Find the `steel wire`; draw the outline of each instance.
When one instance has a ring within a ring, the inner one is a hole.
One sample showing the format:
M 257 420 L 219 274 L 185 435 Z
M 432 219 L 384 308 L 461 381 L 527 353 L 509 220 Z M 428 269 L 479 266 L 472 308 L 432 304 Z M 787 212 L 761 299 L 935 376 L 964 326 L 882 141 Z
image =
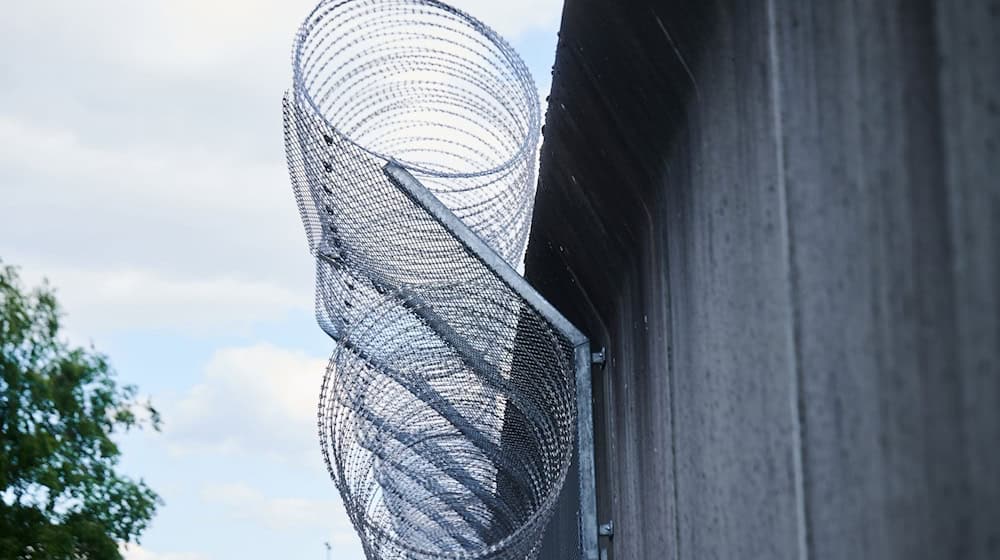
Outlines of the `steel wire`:
M 395 184 L 382 169 L 391 161 L 405 168 L 512 267 L 524 257 L 534 196 L 541 109 L 532 76 L 514 50 L 488 26 L 452 7 L 433 0 L 325 0 L 310 14 L 297 35 L 293 56 L 293 86 L 284 101 L 285 140 L 289 172 L 316 265 L 316 320 L 337 344 L 321 385 L 318 426 L 323 456 L 369 559 L 453 559 L 532 560 L 568 472 L 573 450 L 576 419 L 573 350 L 568 341 L 443 224 Z

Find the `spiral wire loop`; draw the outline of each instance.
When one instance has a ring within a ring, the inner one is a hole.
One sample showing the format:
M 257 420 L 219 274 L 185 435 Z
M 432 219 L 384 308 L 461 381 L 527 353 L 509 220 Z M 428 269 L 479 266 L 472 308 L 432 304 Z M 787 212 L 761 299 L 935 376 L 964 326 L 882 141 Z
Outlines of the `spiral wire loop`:
M 522 60 L 493 30 L 464 13 L 436 0 L 325 0 L 318 5 L 298 32 L 294 50 L 293 87 L 284 100 L 285 143 L 291 180 L 316 264 L 316 311 L 319 324 L 337 343 L 322 383 L 317 423 L 323 456 L 369 559 L 534 559 L 572 460 L 576 422 L 573 344 L 481 258 L 384 171 L 389 163 L 403 167 L 511 267 L 523 258 L 533 205 L 540 110 L 536 89 Z

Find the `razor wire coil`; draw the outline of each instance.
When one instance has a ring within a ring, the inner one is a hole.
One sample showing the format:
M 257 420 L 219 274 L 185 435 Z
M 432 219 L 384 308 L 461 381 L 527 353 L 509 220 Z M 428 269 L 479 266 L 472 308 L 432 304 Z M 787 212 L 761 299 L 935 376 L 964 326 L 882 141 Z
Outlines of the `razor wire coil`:
M 324 459 L 369 559 L 454 559 L 529 560 L 534 558 L 568 471 L 573 451 L 575 423 L 573 348 L 569 341 L 440 222 L 391 180 L 383 169 L 389 162 L 402 166 L 512 267 L 525 251 L 533 201 L 540 112 L 537 91 L 524 64 L 510 46 L 485 24 L 436 0 L 325 0 L 316 7 L 297 34 L 293 56 L 293 87 L 284 101 L 285 142 L 290 175 L 316 265 L 317 322 L 337 343 L 321 387 L 318 424 Z

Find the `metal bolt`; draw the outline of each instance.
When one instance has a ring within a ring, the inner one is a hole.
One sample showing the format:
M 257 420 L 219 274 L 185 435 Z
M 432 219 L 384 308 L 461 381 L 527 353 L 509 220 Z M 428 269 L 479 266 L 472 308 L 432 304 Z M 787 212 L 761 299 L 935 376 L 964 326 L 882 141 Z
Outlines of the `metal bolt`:
M 600 525 L 598 529 L 599 536 L 609 537 L 609 538 L 613 537 L 614 533 L 614 525 L 613 520 L 609 520 L 608 522 Z
M 592 353 L 592 363 L 603 367 L 606 363 L 606 351 L 604 347 L 603 347 L 597 352 Z

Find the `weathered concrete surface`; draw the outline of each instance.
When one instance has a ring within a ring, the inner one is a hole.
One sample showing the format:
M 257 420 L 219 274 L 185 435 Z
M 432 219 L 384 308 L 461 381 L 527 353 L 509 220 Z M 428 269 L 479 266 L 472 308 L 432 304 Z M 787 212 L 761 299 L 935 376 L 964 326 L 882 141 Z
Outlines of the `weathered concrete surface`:
M 618 2 L 567 0 L 543 145 L 541 184 L 527 264 L 527 278 L 612 355 L 607 369 L 596 374 L 600 517 L 616 521 L 610 556 L 622 560 L 653 558 L 1000 558 L 1000 136 L 1000 2 L 994 0 L 833 2 L 819 0 Z M 558 559 L 566 549 L 562 531 L 541 557 Z

